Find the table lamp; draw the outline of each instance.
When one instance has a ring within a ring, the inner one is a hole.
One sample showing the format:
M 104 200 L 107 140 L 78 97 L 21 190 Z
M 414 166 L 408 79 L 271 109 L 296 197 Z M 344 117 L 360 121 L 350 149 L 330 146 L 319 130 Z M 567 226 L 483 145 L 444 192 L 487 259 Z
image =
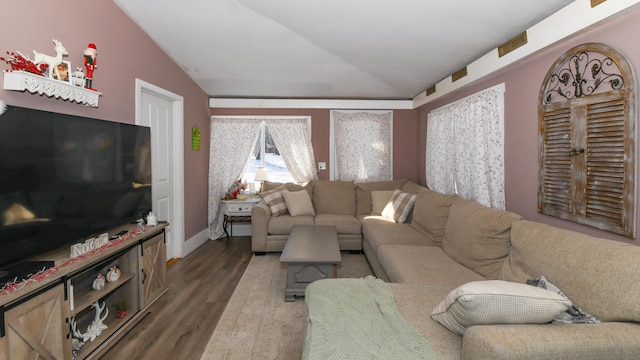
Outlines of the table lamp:
M 261 184 L 259 193 L 263 191 L 264 181 L 268 181 L 268 175 L 266 169 L 261 166 L 256 169 L 255 177 L 254 181 L 260 181 Z

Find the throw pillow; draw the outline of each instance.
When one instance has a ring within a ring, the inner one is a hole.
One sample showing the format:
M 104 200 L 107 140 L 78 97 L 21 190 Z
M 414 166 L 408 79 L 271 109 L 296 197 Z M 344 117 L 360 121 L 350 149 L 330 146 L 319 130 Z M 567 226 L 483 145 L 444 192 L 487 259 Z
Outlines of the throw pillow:
M 305 190 L 293 192 L 286 190 L 281 193 L 284 199 L 288 210 L 291 216 L 301 216 L 303 215 L 314 216 L 315 212 L 308 192 Z
M 399 190 L 395 190 L 390 200 L 384 208 L 382 212 L 382 216 L 393 220 L 398 223 L 404 223 L 412 209 L 416 200 L 417 196 L 416 194 L 411 194 L 403 192 Z
M 283 185 L 269 191 L 263 191 L 260 196 L 270 208 L 272 216 L 278 216 L 286 214 L 287 208 L 285 201 L 281 193 L 286 190 L 286 186 Z
M 381 215 L 385 207 L 389 202 L 392 196 L 393 196 L 394 190 L 376 190 L 371 192 L 371 215 Z
M 601 323 L 596 317 L 584 312 L 574 304 L 563 313 L 554 318 L 553 323 Z M 536 286 L 554 292 L 566 298 L 568 298 L 564 292 L 547 280 L 543 275 L 533 280 L 527 280 L 527 285 Z
M 451 291 L 447 296 L 432 312 L 432 318 L 456 334 L 463 335 L 467 327 L 474 325 L 501 324 L 515 324 L 528 323 L 535 324 L 551 322 L 554 318 L 569 308 L 572 304 L 570 300 L 560 295 L 548 290 L 524 284 L 499 280 L 490 280 L 486 281 L 476 281 L 465 284 Z

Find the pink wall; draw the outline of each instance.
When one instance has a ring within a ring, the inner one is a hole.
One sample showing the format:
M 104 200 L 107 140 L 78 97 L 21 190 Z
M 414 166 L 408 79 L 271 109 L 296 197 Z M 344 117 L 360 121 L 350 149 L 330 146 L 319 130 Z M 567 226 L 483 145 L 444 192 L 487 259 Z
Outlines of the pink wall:
M 184 97 L 185 191 L 185 240 L 207 228 L 207 205 L 206 201 L 208 169 L 208 137 L 202 136 L 202 150 L 196 152 L 191 150 L 191 127 L 197 124 L 205 135 L 209 130 L 208 96 L 134 23 L 111 1 L 60 0 L 51 1 L 24 0 L 8 4 L 0 14 L 3 34 L 0 38 L 0 56 L 5 56 L 5 52 L 17 50 L 33 58 L 31 50 L 54 55 L 53 37 L 59 39 L 70 54 L 64 59 L 71 62 L 72 69 L 82 65 L 82 53 L 89 43 L 95 43 L 98 49 L 97 68 L 94 74 L 93 87 L 103 93 L 98 108 L 91 108 L 70 102 L 22 92 L 0 90 L 0 97 L 6 104 L 128 123 L 135 123 L 135 77 Z M 9 69 L 8 65 L 2 62 L 0 69 Z
M 507 209 L 520 214 L 527 219 L 546 223 L 600 237 L 638 244 L 624 237 L 537 213 L 538 159 L 538 94 L 546 73 L 557 58 L 572 47 L 589 42 L 599 42 L 616 47 L 628 57 L 636 71 L 640 71 L 640 48 L 637 43 L 637 35 L 640 31 L 640 9 L 554 45 L 519 63 L 497 73 L 480 80 L 461 90 L 418 108 L 418 130 L 419 134 L 418 149 L 424 149 L 426 136 L 426 120 L 429 111 L 466 96 L 500 83 L 505 83 L 505 180 Z M 424 151 L 419 151 L 418 162 L 419 183 L 425 184 Z M 636 155 L 636 162 L 640 161 L 640 156 Z M 640 211 L 637 217 L 640 221 Z
M 416 166 L 417 152 L 417 110 L 394 110 L 394 179 L 400 179 L 407 178 L 417 182 L 417 170 Z M 329 155 L 330 109 L 239 109 L 215 108 L 211 110 L 211 115 L 253 115 L 312 116 L 312 142 L 316 162 L 326 161 L 328 170 L 330 163 Z M 319 180 L 329 180 L 329 170 L 318 171 Z

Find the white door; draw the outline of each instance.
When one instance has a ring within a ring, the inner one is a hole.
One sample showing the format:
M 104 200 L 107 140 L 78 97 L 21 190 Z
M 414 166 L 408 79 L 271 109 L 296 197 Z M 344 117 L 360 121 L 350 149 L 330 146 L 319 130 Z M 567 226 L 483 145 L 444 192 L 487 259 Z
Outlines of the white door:
M 168 100 L 142 90 L 140 101 L 140 125 L 151 127 L 152 179 L 152 208 L 160 221 L 168 221 L 170 225 L 166 233 L 166 254 L 167 260 L 175 257 L 174 244 L 174 232 L 170 230 L 174 219 L 173 172 L 173 158 L 172 153 L 173 147 L 172 130 L 172 102 Z
M 184 98 L 140 79 L 136 79 L 136 124 L 151 127 L 152 145 L 151 153 L 152 159 L 152 206 L 161 221 L 169 221 L 169 226 L 166 232 L 166 260 L 182 257 L 185 242 L 184 195 L 184 143 L 183 139 L 184 129 Z

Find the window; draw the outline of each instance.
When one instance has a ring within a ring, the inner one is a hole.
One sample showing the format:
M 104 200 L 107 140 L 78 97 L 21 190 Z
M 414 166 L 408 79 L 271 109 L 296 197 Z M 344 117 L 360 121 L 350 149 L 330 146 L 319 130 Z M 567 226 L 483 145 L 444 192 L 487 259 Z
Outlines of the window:
M 330 179 L 335 180 L 376 181 L 392 180 L 393 176 L 392 148 L 393 130 L 393 111 L 344 111 L 332 110 L 330 114 L 331 131 L 330 148 L 331 165 L 330 172 Z
M 505 210 L 504 176 L 504 84 L 500 84 L 429 112 L 427 121 L 426 152 L 425 162 L 427 186 L 434 191 L 446 194 L 457 194 L 464 198 L 474 200 L 486 206 Z
M 539 98 L 539 167 L 538 212 L 587 225 L 635 239 L 635 153 L 635 107 L 635 81 L 631 67 L 622 54 L 607 45 L 590 43 L 573 48 L 560 57 L 549 70 L 541 88 Z
M 250 183 L 254 182 L 256 171 L 259 167 L 265 167 L 270 182 L 295 182 L 274 142 L 268 126 L 263 121 L 260 128 L 260 133 L 250 157 L 245 171 L 242 177 L 243 180 Z M 259 189 L 261 182 L 255 182 L 255 189 Z

